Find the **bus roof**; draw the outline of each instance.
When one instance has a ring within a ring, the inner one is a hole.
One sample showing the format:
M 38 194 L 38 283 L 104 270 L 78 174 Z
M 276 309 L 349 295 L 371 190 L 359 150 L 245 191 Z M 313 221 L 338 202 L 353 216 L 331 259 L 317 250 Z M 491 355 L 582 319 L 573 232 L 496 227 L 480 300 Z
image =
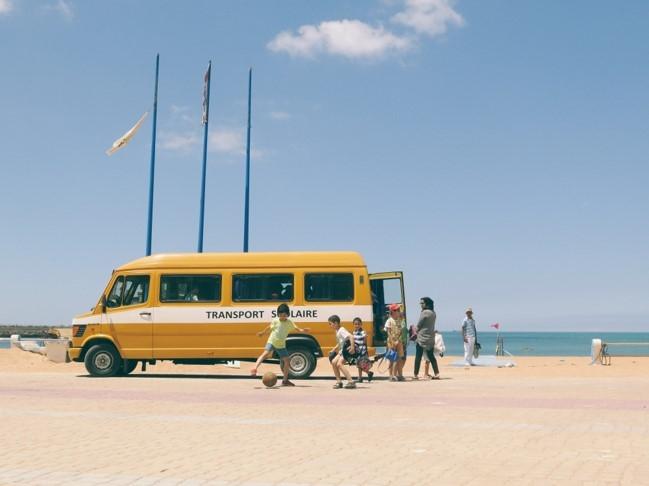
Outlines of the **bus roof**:
M 279 268 L 302 267 L 364 267 L 365 263 L 361 255 L 356 252 L 253 252 L 251 253 L 192 253 L 158 254 L 138 259 L 121 266 L 117 270 L 126 271 L 133 270 L 167 268 L 181 269 L 190 268 L 200 269 L 205 268 Z

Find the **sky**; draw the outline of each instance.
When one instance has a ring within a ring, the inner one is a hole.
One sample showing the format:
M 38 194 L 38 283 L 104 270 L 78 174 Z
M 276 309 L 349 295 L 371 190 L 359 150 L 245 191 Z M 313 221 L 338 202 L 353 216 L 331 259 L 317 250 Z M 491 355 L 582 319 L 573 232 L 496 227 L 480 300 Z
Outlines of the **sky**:
M 597 0 L 507 2 L 499 0 L 155 1 L 0 0 L 0 264 L 0 323 L 63 325 L 95 304 L 114 268 L 145 254 L 152 113 L 129 144 L 110 157 L 104 152 L 146 112 L 152 112 L 156 53 L 160 58 L 152 253 L 196 252 L 202 144 L 201 109 L 204 71 L 212 60 L 204 250 L 234 252 L 242 250 L 248 69 L 253 68 L 250 251 L 351 250 L 362 253 L 370 272 L 403 270 L 410 321 L 415 319 L 420 296 L 434 298 L 440 330 L 459 328 L 466 306 L 473 307 L 479 331 L 498 321 L 503 331 L 647 331 L 649 327 L 649 88 L 649 2 Z

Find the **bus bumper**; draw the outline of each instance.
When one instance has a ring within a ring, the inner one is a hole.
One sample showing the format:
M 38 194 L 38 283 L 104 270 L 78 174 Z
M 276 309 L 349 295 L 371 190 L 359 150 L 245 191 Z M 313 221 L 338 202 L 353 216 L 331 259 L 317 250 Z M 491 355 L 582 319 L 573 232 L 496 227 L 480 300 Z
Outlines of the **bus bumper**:
M 71 361 L 75 361 L 76 362 L 80 361 L 80 357 L 82 349 L 83 348 L 69 348 L 68 351 L 68 355 Z

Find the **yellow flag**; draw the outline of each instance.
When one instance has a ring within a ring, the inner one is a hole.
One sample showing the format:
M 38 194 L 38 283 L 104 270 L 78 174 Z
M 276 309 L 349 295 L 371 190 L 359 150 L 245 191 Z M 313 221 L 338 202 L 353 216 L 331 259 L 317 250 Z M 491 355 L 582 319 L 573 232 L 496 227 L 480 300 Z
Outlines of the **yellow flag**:
M 148 114 L 146 111 L 143 116 L 138 120 L 134 126 L 121 137 L 115 141 L 112 145 L 106 152 L 107 155 L 111 155 L 123 147 L 131 140 L 142 124 L 144 120 Z

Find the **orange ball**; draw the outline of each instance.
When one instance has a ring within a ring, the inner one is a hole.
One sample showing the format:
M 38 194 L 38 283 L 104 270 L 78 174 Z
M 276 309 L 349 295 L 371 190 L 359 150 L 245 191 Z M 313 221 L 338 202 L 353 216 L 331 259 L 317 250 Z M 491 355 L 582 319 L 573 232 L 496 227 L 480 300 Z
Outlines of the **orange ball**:
M 262 381 L 265 386 L 269 388 L 274 387 L 277 382 L 277 377 L 275 373 L 271 372 L 267 372 L 262 376 Z

